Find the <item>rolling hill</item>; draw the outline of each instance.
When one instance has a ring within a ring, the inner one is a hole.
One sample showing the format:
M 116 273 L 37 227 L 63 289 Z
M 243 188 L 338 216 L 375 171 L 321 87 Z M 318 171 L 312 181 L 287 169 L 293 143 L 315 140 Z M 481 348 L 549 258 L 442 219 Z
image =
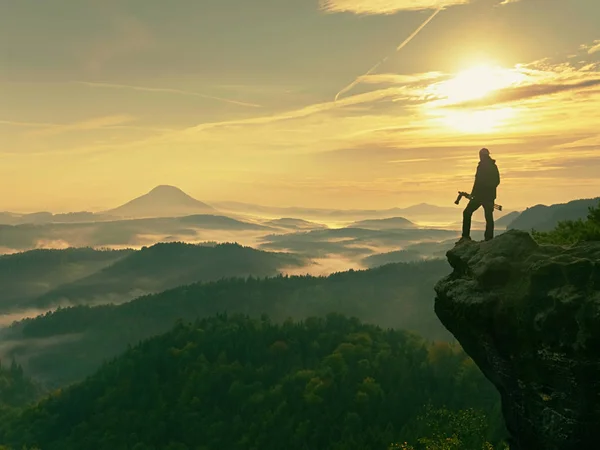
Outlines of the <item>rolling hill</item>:
M 354 221 L 372 219 L 381 219 L 398 216 L 407 217 L 412 221 L 433 220 L 446 221 L 456 216 L 457 208 L 432 205 L 424 203 L 404 208 L 395 208 L 375 210 L 353 209 L 348 210 L 304 207 L 284 207 L 266 206 L 237 202 L 219 202 L 214 204 L 219 210 L 259 215 L 265 217 L 274 217 L 291 216 L 314 220 Z
M 265 252 L 235 244 L 197 245 L 176 242 L 172 243 L 161 243 L 132 252 L 125 257 L 88 276 L 56 288 L 32 301 L 30 307 L 43 308 L 65 303 L 72 304 L 92 304 L 128 301 L 145 294 L 155 293 L 183 285 L 226 278 L 254 276 L 259 277 L 273 276 L 279 274 L 281 269 L 288 267 L 296 267 L 306 265 L 305 259 L 290 254 Z
M 407 219 L 400 217 L 392 217 L 390 218 L 365 220 L 356 222 L 350 225 L 349 228 L 360 228 L 374 230 L 384 230 L 403 229 L 416 228 L 416 225 Z
M 222 241 L 221 237 L 225 236 L 227 240 L 240 242 L 243 232 L 264 234 L 276 230 L 268 226 L 217 215 L 193 215 L 191 216 L 136 219 L 81 223 L 59 223 L 12 225 L 0 225 L 0 252 L 3 248 L 15 251 L 24 251 L 42 247 L 139 247 L 163 241 Z
M 124 218 L 141 218 L 164 217 L 172 217 L 199 214 L 212 214 L 216 212 L 214 208 L 193 198 L 181 190 L 173 186 L 165 185 L 161 185 L 156 187 L 149 192 L 128 202 L 121 206 L 104 212 L 104 214 Z
M 296 323 L 273 324 L 267 317 L 253 320 L 246 317 L 224 315 L 170 327 L 165 334 L 143 342 L 106 364 L 83 382 L 61 390 L 23 411 L 0 422 L 0 442 L 16 449 L 35 446 L 44 450 L 120 449 L 143 450 L 281 450 L 329 449 L 344 450 L 385 449 L 394 441 L 414 441 L 426 435 L 443 432 L 442 438 L 453 435 L 471 443 L 468 449 L 483 448 L 483 440 L 495 442 L 505 437 L 498 394 L 464 352 L 455 346 L 426 342 L 418 337 L 399 330 L 386 330 L 335 314 Z M 427 405 L 434 408 L 450 408 L 458 412 L 471 408 L 481 411 L 467 425 L 464 412 L 460 429 L 442 420 L 423 428 L 418 417 L 428 410 Z
M 234 279 L 179 287 L 158 294 L 141 297 L 121 305 L 83 306 L 65 308 L 17 323 L 5 330 L 2 338 L 6 357 L 15 357 L 33 378 L 50 386 L 59 386 L 79 380 L 94 372 L 106 358 L 111 358 L 141 340 L 165 332 L 179 319 L 201 318 L 224 312 L 246 314 L 255 317 L 267 314 L 275 321 L 283 321 L 288 318 L 301 319 L 312 316 L 322 316 L 331 312 L 346 314 L 386 327 L 395 327 L 417 332 L 428 338 L 454 340 L 436 318 L 431 302 L 435 282 L 450 271 L 446 262 L 437 260 L 418 263 L 389 265 L 367 271 L 349 271 L 325 277 L 296 276 L 261 279 Z
M 575 200 L 564 204 L 554 204 L 549 206 L 543 205 L 538 205 L 528 208 L 509 224 L 507 228 L 512 229 L 517 229 L 530 232 L 533 228 L 537 231 L 549 231 L 555 228 L 559 221 L 584 219 L 588 216 L 588 208 L 597 206 L 600 202 L 600 198 Z
M 495 221 L 495 226 L 500 229 L 506 228 L 514 221 L 520 216 L 521 212 L 515 211 L 513 211 L 503 216 L 496 220 Z
M 70 249 L 42 250 L 34 250 L 22 253 L 0 256 L 0 312 L 28 307 L 34 299 L 61 285 L 70 283 L 90 275 L 102 269 L 131 254 L 133 250 L 109 251 L 101 251 L 88 248 L 68 248 Z
M 268 235 L 263 238 L 259 248 L 271 251 L 287 251 L 313 258 L 321 258 L 335 255 L 353 258 L 358 257 L 362 258 L 378 252 L 396 250 L 402 247 L 420 242 L 442 241 L 459 236 L 458 232 L 451 230 L 409 228 L 405 229 L 396 229 L 382 230 L 358 228 L 340 228 L 336 229 L 315 230 L 307 232 L 300 232 L 276 235 Z M 473 237 L 482 233 L 475 232 Z
M 329 228 L 325 225 L 301 219 L 293 218 L 279 218 L 281 219 L 276 219 L 265 221 L 264 224 L 270 227 L 274 227 L 281 228 L 286 230 L 303 231 L 307 230 L 324 229 Z

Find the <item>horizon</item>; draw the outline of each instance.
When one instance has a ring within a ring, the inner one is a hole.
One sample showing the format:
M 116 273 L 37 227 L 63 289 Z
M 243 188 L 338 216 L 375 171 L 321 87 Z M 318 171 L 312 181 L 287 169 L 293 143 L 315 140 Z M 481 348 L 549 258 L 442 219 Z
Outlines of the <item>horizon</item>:
M 0 209 L 0 213 L 7 213 L 20 214 L 24 215 L 38 213 L 64 214 L 73 213 L 85 213 L 87 212 L 97 214 L 102 213 L 106 213 L 119 208 L 134 200 L 144 196 L 161 187 L 165 187 L 174 188 L 184 194 L 215 209 L 214 213 L 220 213 L 227 212 L 226 208 L 219 209 L 219 205 L 230 204 L 234 204 L 277 209 L 303 209 L 319 211 L 381 211 L 381 212 L 398 209 L 403 210 L 421 206 L 428 206 L 438 208 L 448 209 L 452 208 L 456 209 L 457 213 L 461 213 L 462 209 L 455 205 L 442 205 L 428 202 L 412 203 L 377 209 L 354 207 L 356 208 L 315 207 L 307 205 L 287 205 L 283 206 L 275 205 L 244 202 L 239 202 L 235 200 L 227 200 L 207 201 L 194 196 L 174 185 L 161 184 L 145 192 L 123 201 L 122 203 L 103 208 L 89 209 L 55 210 L 35 209 L 37 210 L 4 210 Z M 526 209 L 536 205 L 527 205 L 520 208 L 504 208 L 502 212 L 497 214 L 500 217 L 513 212 L 521 212 Z M 211 215 L 208 212 L 200 215 Z M 580 199 L 571 199 L 574 200 L 582 200 Z
M 260 0 L 251 5 L 237 0 L 214 2 L 182 0 L 176 10 L 157 0 L 148 0 L 141 9 L 119 2 L 74 3 L 66 10 L 62 1 L 10 1 L 0 19 L 3 42 L 11 42 L 0 55 L 0 189 L 0 211 L 97 212 L 116 207 L 162 184 L 175 185 L 191 196 L 209 204 L 232 201 L 265 206 L 351 210 L 404 208 L 421 203 L 453 207 L 455 191 L 471 189 L 480 147 L 488 147 L 499 166 L 502 180 L 496 201 L 510 211 L 598 196 L 600 164 L 600 35 L 598 31 L 599 3 L 593 0 L 531 0 L 395 0 L 391 1 L 327 0 L 281 4 Z

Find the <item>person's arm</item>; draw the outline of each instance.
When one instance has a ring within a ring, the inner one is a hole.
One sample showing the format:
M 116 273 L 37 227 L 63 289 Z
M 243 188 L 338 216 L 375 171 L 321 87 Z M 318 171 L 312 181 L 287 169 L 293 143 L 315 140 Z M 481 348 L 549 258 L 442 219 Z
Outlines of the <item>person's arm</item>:
M 474 183 L 471 191 L 470 194 L 472 197 L 476 192 L 476 190 L 479 183 L 481 166 L 478 166 L 476 171 Z

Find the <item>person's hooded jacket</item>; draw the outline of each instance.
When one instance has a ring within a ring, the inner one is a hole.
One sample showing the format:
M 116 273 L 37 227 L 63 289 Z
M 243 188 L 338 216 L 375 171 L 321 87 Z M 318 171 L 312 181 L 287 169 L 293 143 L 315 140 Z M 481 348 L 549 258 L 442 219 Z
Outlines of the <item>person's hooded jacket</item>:
M 500 183 L 500 176 L 496 161 L 489 156 L 485 156 L 481 160 L 478 165 L 473 188 L 472 193 L 471 193 L 474 199 L 482 202 L 495 200 L 497 195 L 497 188 Z

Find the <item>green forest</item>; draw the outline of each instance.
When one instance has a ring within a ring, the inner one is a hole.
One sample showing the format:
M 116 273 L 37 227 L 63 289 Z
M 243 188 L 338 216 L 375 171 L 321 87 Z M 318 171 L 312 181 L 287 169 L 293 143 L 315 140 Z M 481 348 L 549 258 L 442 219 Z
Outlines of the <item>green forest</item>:
M 27 373 L 51 387 L 59 387 L 81 379 L 97 370 L 104 359 L 116 356 L 139 341 L 168 331 L 179 318 L 209 317 L 219 313 L 239 313 L 255 317 L 266 314 L 273 320 L 280 322 L 288 318 L 299 319 L 335 312 L 357 317 L 366 322 L 415 332 L 428 339 L 453 340 L 433 312 L 432 303 L 435 282 L 450 272 L 445 260 L 390 265 L 371 270 L 343 272 L 325 277 L 304 276 L 263 278 L 233 279 L 183 286 L 154 295 L 144 296 L 122 305 L 82 306 L 65 308 L 17 323 L 6 331 L 6 340 L 13 342 L 10 354 L 19 360 L 27 360 Z
M 449 271 L 445 260 L 388 265 L 369 270 L 344 272 L 325 277 L 307 276 L 231 279 L 182 286 L 120 305 L 84 306 L 65 308 L 14 324 L 3 332 L 5 358 L 0 366 L 0 450 L 67 450 L 74 449 L 159 450 L 266 449 L 503 450 L 508 448 L 498 393 L 462 349 L 441 326 L 431 310 L 432 285 Z M 570 245 L 600 238 L 600 207 L 590 209 L 587 220 L 560 222 L 554 231 L 531 233 L 540 244 Z M 44 257 L 56 258 L 57 254 L 43 252 Z
M 267 316 L 252 318 L 246 316 L 220 314 L 190 323 L 179 322 L 167 333 L 144 341 L 128 349 L 124 354 L 105 363 L 95 374 L 72 386 L 54 391 L 41 401 L 5 417 L 0 426 L 0 443 L 16 449 L 25 447 L 46 450 L 95 449 L 99 450 L 186 449 L 364 449 L 500 449 L 505 436 L 498 394 L 460 347 L 447 343 L 426 341 L 414 334 L 392 329 L 385 329 L 337 314 L 297 321 L 272 322 Z

